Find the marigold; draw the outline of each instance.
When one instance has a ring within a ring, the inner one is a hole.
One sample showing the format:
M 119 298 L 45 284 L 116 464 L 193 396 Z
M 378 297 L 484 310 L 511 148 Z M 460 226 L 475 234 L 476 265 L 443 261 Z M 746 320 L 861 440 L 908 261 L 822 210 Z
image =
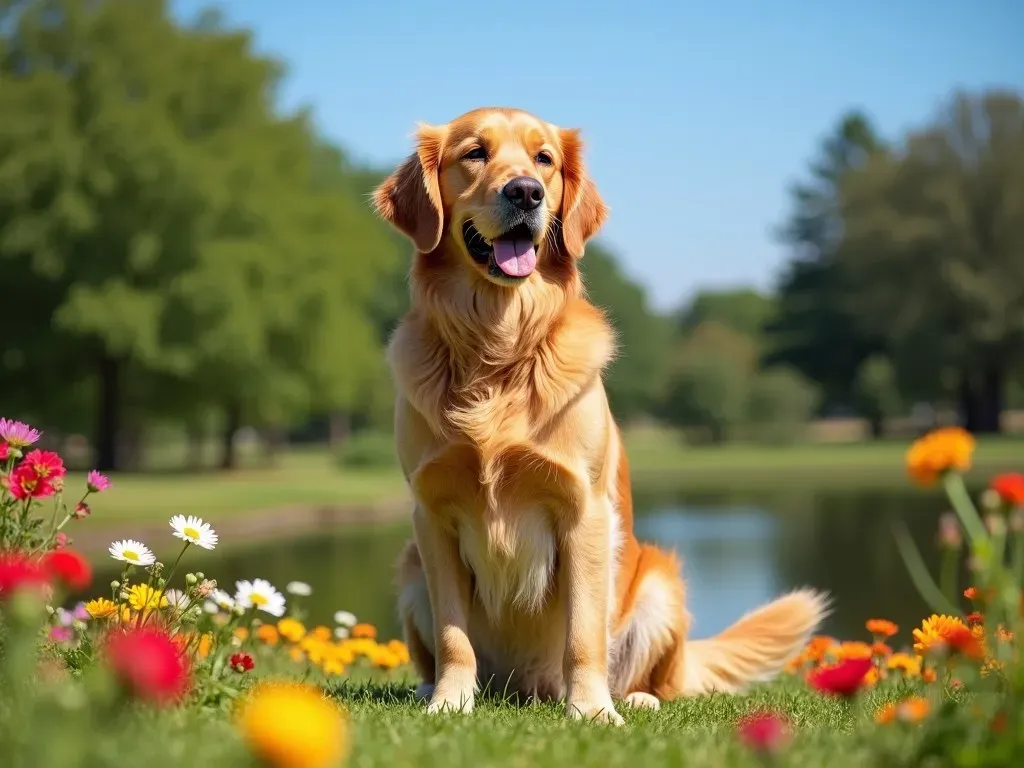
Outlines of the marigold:
M 394 639 L 388 642 L 387 647 L 399 660 L 399 664 L 407 664 L 410 660 L 410 656 L 408 648 L 406 644 L 400 640 Z
M 272 768 L 325 768 L 339 763 L 347 752 L 348 746 L 346 717 L 340 707 L 310 685 L 275 683 L 258 685 L 244 703 L 240 712 L 239 725 L 245 739 L 254 753 Z
M 922 662 L 922 658 L 905 653 L 895 653 L 888 657 L 885 665 L 891 670 L 898 670 L 909 677 L 916 677 L 921 674 Z
M 957 646 L 955 650 L 966 650 L 971 641 L 977 642 L 977 638 L 972 635 L 970 629 L 957 617 L 934 614 L 923 621 L 921 628 L 913 630 L 914 644 L 914 650 L 922 654 L 936 650 L 940 650 Z
M 379 668 L 389 670 L 399 666 L 400 662 L 396 655 L 390 651 L 386 646 L 378 646 L 375 652 L 371 657 L 371 661 L 373 665 Z
M 205 633 L 200 637 L 197 649 L 197 656 L 201 659 L 206 659 L 209 655 L 213 647 L 213 635 L 210 633 Z
M 888 702 L 879 709 L 874 718 L 877 723 L 883 725 L 891 724 L 895 720 L 896 712 L 896 704 L 892 702 Z
M 377 629 L 373 625 L 366 623 L 360 623 L 351 628 L 351 637 L 359 639 L 376 639 L 377 635 Z
M 292 646 L 288 651 L 290 658 L 296 663 L 301 663 L 305 661 L 305 654 L 302 649 L 296 646 Z
M 898 633 L 898 626 L 894 623 L 885 619 L 871 619 L 866 622 L 866 627 L 869 632 L 876 637 L 885 639 L 893 636 Z
M 321 641 L 327 642 L 333 640 L 333 632 L 331 628 L 322 625 L 318 625 L 311 632 L 312 636 Z
M 281 619 L 277 624 L 277 629 L 281 636 L 291 642 L 296 643 L 300 642 L 306 633 L 306 629 L 302 623 L 295 619 L 287 617 Z
M 982 613 L 978 612 L 972 612 L 966 616 L 966 620 L 969 625 L 973 626 L 982 625 L 984 622 L 984 617 Z
M 933 667 L 924 667 L 921 674 L 922 680 L 926 683 L 932 683 L 936 682 L 937 678 L 937 674 Z
M 841 643 L 838 647 L 838 656 L 840 660 L 849 659 L 871 658 L 873 654 L 872 646 L 864 642 L 858 641 L 848 641 Z
M 92 618 L 97 619 L 108 619 L 117 615 L 118 611 L 117 604 L 110 600 L 105 598 L 97 598 L 86 603 L 85 608 Z
M 912 696 L 898 703 L 896 710 L 896 715 L 901 721 L 912 723 L 918 723 L 925 719 L 929 714 L 931 710 L 931 703 L 926 699 L 919 696 Z
M 325 675 L 332 676 L 339 676 L 344 674 L 346 668 L 344 663 L 337 657 L 325 658 L 322 664 L 322 669 Z
M 880 657 L 888 657 L 893 654 L 893 650 L 890 646 L 883 642 L 878 641 L 872 644 L 871 647 L 872 655 Z
M 255 635 L 261 642 L 272 646 L 277 644 L 280 639 L 279 631 L 274 625 L 268 624 L 263 624 L 256 629 Z
M 961 427 L 945 427 L 933 431 L 913 442 L 906 455 L 906 465 L 909 474 L 914 481 L 923 486 L 933 485 L 943 475 L 950 470 L 962 472 L 970 469 L 975 443 L 973 436 Z

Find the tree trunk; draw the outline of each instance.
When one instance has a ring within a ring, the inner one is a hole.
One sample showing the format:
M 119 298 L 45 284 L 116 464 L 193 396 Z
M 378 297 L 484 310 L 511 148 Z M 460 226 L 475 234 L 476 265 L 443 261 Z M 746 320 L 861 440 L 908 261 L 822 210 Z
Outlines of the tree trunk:
M 119 468 L 123 471 L 141 471 L 144 466 L 144 431 L 142 427 L 136 424 L 124 425 L 119 429 L 117 443 L 117 459 Z
M 999 434 L 1001 430 L 1001 417 L 1004 403 L 1005 387 L 1005 377 L 1001 366 L 997 364 L 990 364 L 983 369 L 980 375 L 972 376 L 966 373 L 961 380 L 959 399 L 962 423 L 965 429 L 974 434 Z
M 350 417 L 348 412 L 343 410 L 333 411 L 329 414 L 328 436 L 328 440 L 330 448 L 335 451 L 343 445 L 348 438 L 350 433 Z
M 270 467 L 275 465 L 281 450 L 287 442 L 285 431 L 277 427 L 269 427 L 261 430 L 261 434 L 263 451 L 263 462 L 265 467 Z
M 872 414 L 869 419 L 869 425 L 870 435 L 873 440 L 878 440 L 885 436 L 885 417 L 880 414 Z
M 205 431 L 201 425 L 197 424 L 190 424 L 186 426 L 188 452 L 187 461 L 188 468 L 194 471 L 200 471 L 203 467 L 203 459 L 205 436 Z
M 96 467 L 101 471 L 109 472 L 119 469 L 117 445 L 120 422 L 121 388 L 121 362 L 103 353 L 98 360 L 98 373 L 100 386 L 95 437 Z
M 235 436 L 241 425 L 241 406 L 236 402 L 229 402 L 225 408 L 225 423 L 222 438 L 222 445 L 221 470 L 234 470 L 237 466 L 237 455 L 235 443 Z

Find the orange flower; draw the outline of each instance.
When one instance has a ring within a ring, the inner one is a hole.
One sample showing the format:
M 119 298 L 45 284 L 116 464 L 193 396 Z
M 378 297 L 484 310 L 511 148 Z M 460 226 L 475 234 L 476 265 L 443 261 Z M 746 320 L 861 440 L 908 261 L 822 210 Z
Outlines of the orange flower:
M 926 699 L 919 696 L 912 696 L 899 703 L 896 708 L 896 716 L 905 722 L 916 723 L 920 722 L 928 716 L 931 710 L 931 703 Z
M 859 641 L 848 641 L 840 644 L 838 648 L 838 656 L 840 660 L 848 659 L 869 658 L 873 656 L 872 647 L 866 643 Z
M 876 642 L 871 645 L 871 651 L 874 656 L 885 657 L 890 657 L 893 653 L 892 648 L 883 642 Z
M 213 637 L 211 633 L 204 633 L 200 638 L 197 650 L 197 654 L 200 659 L 205 659 L 208 657 L 213 645 Z
M 333 637 L 332 630 L 328 627 L 321 625 L 314 627 L 311 633 L 314 637 L 322 641 L 331 641 Z
M 984 602 L 988 601 L 995 597 L 995 591 L 992 587 L 983 593 L 979 588 L 972 586 L 964 590 L 964 597 L 970 600 Z
M 905 459 L 908 473 L 914 481 L 923 486 L 933 485 L 943 475 L 948 471 L 965 471 L 970 468 L 975 441 L 972 435 L 960 427 L 945 427 L 933 431 L 916 440 L 907 452 Z
M 937 679 L 937 675 L 934 669 L 930 667 L 922 669 L 922 680 L 927 683 L 934 683 Z
M 1011 631 L 1006 629 L 1004 626 L 1000 625 L 997 629 L 997 637 L 1000 641 L 1005 642 L 1009 642 L 1013 641 L 1014 637 L 1014 633 Z
M 923 653 L 947 648 L 952 651 L 974 658 L 980 658 L 985 654 L 981 641 L 960 619 L 953 616 L 932 614 L 922 624 L 920 629 L 913 631 L 913 650 Z
M 352 638 L 369 639 L 375 639 L 377 636 L 377 630 L 373 625 L 365 623 L 359 623 L 354 626 L 351 631 Z
M 894 623 L 888 620 L 882 619 L 871 619 L 866 622 L 866 628 L 871 634 L 881 638 L 888 638 L 894 636 L 898 631 L 898 626 Z
M 277 644 L 280 638 L 278 630 L 274 625 L 268 624 L 262 624 L 256 631 L 256 637 L 264 643 L 272 646 Z
M 244 641 L 248 638 L 249 634 L 249 630 L 245 627 L 237 627 L 233 632 L 233 636 L 239 640 Z
M 896 714 L 896 703 L 888 702 L 876 713 L 874 718 L 877 723 L 883 725 L 891 724 L 895 720 Z
M 886 660 L 886 666 L 892 670 L 899 670 L 909 677 L 916 677 L 921 674 L 922 664 L 921 658 L 905 653 L 895 653 Z
M 973 627 L 984 623 L 984 617 L 982 613 L 978 612 L 973 612 L 968 614 L 966 618 L 967 623 Z
M 837 641 L 833 637 L 822 635 L 812 636 L 803 653 L 805 660 L 813 662 L 820 662 L 832 648 L 837 645 Z

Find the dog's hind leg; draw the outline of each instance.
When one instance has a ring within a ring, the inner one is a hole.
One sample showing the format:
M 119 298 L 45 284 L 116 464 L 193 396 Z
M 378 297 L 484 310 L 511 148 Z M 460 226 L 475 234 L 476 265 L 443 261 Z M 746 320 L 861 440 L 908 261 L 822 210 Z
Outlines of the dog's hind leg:
M 397 585 L 399 597 L 399 612 L 406 644 L 413 664 L 423 681 L 416 690 L 416 698 L 429 700 L 433 693 L 436 680 L 436 661 L 430 642 L 432 635 L 432 617 L 425 577 L 416 543 L 410 541 L 400 556 L 397 566 Z

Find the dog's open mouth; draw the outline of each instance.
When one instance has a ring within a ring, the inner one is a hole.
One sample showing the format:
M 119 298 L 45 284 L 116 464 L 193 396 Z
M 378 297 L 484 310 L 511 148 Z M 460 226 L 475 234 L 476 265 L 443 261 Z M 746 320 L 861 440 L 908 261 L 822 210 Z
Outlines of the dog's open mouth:
M 463 226 L 463 237 L 470 255 L 477 263 L 487 266 L 489 274 L 494 277 L 506 280 L 518 280 L 526 278 L 535 270 L 537 263 L 537 256 L 532 233 L 526 225 L 520 224 L 492 241 L 485 239 L 469 220 Z

